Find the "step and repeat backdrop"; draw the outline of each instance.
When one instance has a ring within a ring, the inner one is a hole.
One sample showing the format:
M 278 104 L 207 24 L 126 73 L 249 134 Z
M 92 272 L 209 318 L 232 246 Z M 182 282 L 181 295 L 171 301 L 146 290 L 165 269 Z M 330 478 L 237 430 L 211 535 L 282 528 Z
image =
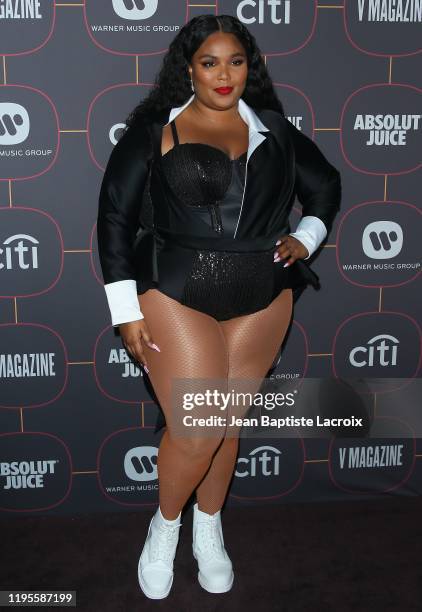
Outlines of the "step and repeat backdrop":
M 131 361 L 110 321 L 95 242 L 98 195 L 104 169 L 129 112 L 149 91 L 171 40 L 188 19 L 203 13 L 236 15 L 255 35 L 289 120 L 311 137 L 342 174 L 343 204 L 327 241 L 311 264 L 321 281 L 320 292 L 309 286 L 295 304 L 294 321 L 269 376 L 274 381 L 377 379 L 386 383 L 366 394 L 364 411 L 369 423 L 400 423 L 391 436 L 278 437 L 242 438 L 235 474 L 229 490 L 228 505 L 268 504 L 304 501 L 351 500 L 389 495 L 419 495 L 422 491 L 422 436 L 407 418 L 407 411 L 421 409 L 416 387 L 420 380 L 421 350 L 421 73 L 421 0 L 324 0 L 218 0 L 209 2 L 177 0 L 91 0 L 55 3 L 51 0 L 0 0 L 0 516 L 153 509 L 158 501 L 157 454 L 162 432 L 153 433 L 158 409 L 144 373 Z M 294 232 L 302 211 L 297 201 L 289 219 Z

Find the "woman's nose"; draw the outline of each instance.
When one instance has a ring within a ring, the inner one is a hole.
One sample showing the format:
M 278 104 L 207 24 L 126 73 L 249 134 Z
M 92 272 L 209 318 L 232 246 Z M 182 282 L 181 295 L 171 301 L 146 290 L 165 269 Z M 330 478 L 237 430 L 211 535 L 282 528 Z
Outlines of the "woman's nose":
M 220 68 L 219 75 L 218 74 L 219 79 L 223 80 L 227 80 L 229 73 L 228 68 L 224 66 Z

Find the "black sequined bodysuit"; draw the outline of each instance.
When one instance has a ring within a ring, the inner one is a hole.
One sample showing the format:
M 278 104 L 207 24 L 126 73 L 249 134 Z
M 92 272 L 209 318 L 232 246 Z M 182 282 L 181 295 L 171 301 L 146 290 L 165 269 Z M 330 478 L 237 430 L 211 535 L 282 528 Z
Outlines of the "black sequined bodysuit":
M 171 125 L 175 145 L 165 155 L 157 155 L 153 163 L 152 171 L 159 174 L 154 184 L 165 184 L 161 193 L 151 194 L 152 202 L 163 202 L 163 206 L 154 206 L 153 221 L 155 232 L 161 239 L 156 261 L 155 280 L 146 270 L 138 284 L 138 294 L 142 294 L 148 289 L 154 287 L 183 304 L 212 316 L 217 320 L 225 320 L 238 316 L 255 312 L 268 306 L 284 287 L 290 286 L 288 268 L 283 268 L 283 262 L 274 263 L 273 256 L 276 246 L 262 250 L 236 250 L 235 232 L 241 210 L 246 174 L 247 152 L 232 161 L 222 150 L 212 146 L 199 143 L 180 144 L 174 120 Z M 164 194 L 170 192 L 173 196 L 166 201 Z M 145 261 L 147 255 L 138 257 L 140 261 Z M 207 244 L 207 248 L 202 248 L 200 244 Z

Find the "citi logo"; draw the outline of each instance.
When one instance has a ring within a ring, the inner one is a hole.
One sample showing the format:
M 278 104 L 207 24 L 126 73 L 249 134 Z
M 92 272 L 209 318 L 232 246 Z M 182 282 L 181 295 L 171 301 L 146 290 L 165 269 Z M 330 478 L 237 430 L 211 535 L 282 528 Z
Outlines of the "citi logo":
M 133 481 L 142 482 L 156 480 L 158 477 L 157 467 L 158 451 L 158 447 L 148 446 L 142 446 L 130 449 L 126 454 L 124 460 L 124 470 L 127 477 Z
M 384 367 L 397 365 L 397 353 L 399 340 L 393 336 L 386 334 L 381 334 L 372 338 L 368 341 L 366 346 L 357 346 L 350 351 L 349 358 L 350 364 L 355 367 L 367 367 L 380 366 Z
M 22 105 L 11 102 L 2 102 L 0 105 L 0 145 L 15 145 L 23 142 L 28 138 L 30 127 L 30 122 L 28 112 Z
M 240 457 L 237 462 L 237 467 L 235 473 L 236 476 L 241 478 L 251 476 L 249 477 L 264 476 L 278 476 L 280 472 L 280 459 L 281 451 L 275 447 L 267 446 L 261 446 L 250 452 L 248 457 Z
M 274 24 L 286 23 L 286 24 L 290 23 L 290 18 L 291 0 L 242 0 L 238 5 L 236 13 L 237 18 L 243 23 L 248 24 L 258 23 L 262 24 L 268 21 Z
M 118 16 L 124 19 L 131 20 L 138 20 L 151 18 L 157 10 L 158 6 L 158 0 L 112 0 L 113 9 Z
M 384 220 L 373 222 L 366 226 L 362 238 L 362 248 L 366 256 L 375 259 L 389 259 L 397 256 L 401 251 L 403 244 L 403 232 L 401 227 L 398 223 L 391 221 Z
M 22 234 L 15 234 L 6 239 L 0 247 L 0 270 L 31 270 L 38 269 L 38 249 L 39 241 L 30 235 Z

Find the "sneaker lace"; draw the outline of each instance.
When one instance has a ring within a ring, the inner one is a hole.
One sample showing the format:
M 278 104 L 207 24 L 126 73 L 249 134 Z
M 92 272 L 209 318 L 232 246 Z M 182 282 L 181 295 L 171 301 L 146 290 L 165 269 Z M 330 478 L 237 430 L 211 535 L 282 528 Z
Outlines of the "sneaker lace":
M 157 531 L 157 535 L 151 554 L 151 559 L 155 561 L 160 559 L 166 562 L 170 562 L 173 559 L 178 540 L 178 530 L 181 526 L 181 522 L 179 525 L 170 525 L 160 524 Z
M 201 548 L 211 557 L 220 556 L 222 552 L 222 544 L 220 539 L 220 535 L 217 521 L 211 519 L 200 521 L 199 527 L 200 533 L 200 538 Z

